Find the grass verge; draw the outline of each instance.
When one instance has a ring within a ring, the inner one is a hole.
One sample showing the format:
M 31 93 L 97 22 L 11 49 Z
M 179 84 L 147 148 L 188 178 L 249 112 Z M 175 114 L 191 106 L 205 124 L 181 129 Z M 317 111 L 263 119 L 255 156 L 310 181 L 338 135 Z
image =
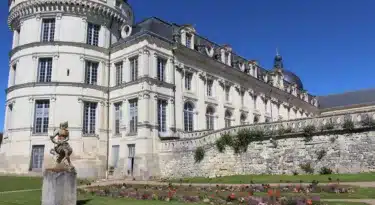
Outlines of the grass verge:
M 374 171 L 369 173 L 347 174 L 318 175 L 241 175 L 227 176 L 215 178 L 211 178 L 197 177 L 193 178 L 177 179 L 171 181 L 177 183 L 181 182 L 186 183 L 210 183 L 233 184 L 239 184 L 243 183 L 247 184 L 252 182 L 255 183 L 297 183 L 301 182 L 308 183 L 312 182 L 314 180 L 318 181 L 322 183 L 339 180 L 341 182 L 366 182 L 375 181 L 375 175 Z

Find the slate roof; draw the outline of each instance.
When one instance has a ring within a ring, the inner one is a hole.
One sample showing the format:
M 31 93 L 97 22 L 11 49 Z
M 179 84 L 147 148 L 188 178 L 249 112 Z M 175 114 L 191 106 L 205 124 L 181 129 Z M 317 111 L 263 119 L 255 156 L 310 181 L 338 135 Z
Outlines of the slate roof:
M 340 94 L 336 94 L 324 96 L 318 96 L 319 107 L 320 109 L 324 109 L 342 107 L 354 105 L 358 105 L 365 104 L 375 103 L 375 89 L 364 89 L 366 90 L 361 90 L 342 93 Z

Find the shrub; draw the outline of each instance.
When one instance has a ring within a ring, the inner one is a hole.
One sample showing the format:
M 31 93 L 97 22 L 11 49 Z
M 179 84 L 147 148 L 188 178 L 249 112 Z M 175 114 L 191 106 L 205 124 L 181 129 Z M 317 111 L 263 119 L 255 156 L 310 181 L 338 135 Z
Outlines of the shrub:
M 326 123 L 323 127 L 325 130 L 330 130 L 334 129 L 334 125 L 332 121 L 330 121 Z
M 375 121 L 372 117 L 368 115 L 364 115 L 363 119 L 361 119 L 361 125 L 365 127 L 374 127 L 375 125 Z
M 205 155 L 205 151 L 203 147 L 198 147 L 195 151 L 195 153 L 194 158 L 196 163 L 197 163 L 203 160 L 203 159 Z
M 305 141 L 311 141 L 313 135 L 316 129 L 317 128 L 313 125 L 306 125 L 308 126 L 304 127 L 303 132 L 305 139 Z
M 220 153 L 223 153 L 225 150 L 225 146 L 226 146 L 223 140 L 221 139 L 223 138 L 220 138 L 215 142 L 216 146 L 216 147 Z
M 327 150 L 321 150 L 317 152 L 317 159 L 320 160 L 325 156 L 327 152 L 325 151 Z
M 286 128 L 285 129 L 282 125 L 281 127 L 278 131 L 278 134 L 281 135 L 287 134 L 292 132 L 292 128 L 289 126 Z
M 310 174 L 314 173 L 314 169 L 312 168 L 311 163 L 304 163 L 306 164 L 301 164 L 299 165 L 302 170 L 306 173 Z
M 332 169 L 326 167 L 322 167 L 319 171 L 319 174 L 322 175 L 329 175 L 333 173 Z
M 294 171 L 292 172 L 294 176 L 297 176 L 299 173 L 296 171 Z
M 342 128 L 345 130 L 349 131 L 353 131 L 355 127 L 354 124 L 354 122 L 350 119 L 345 119 L 342 125 Z

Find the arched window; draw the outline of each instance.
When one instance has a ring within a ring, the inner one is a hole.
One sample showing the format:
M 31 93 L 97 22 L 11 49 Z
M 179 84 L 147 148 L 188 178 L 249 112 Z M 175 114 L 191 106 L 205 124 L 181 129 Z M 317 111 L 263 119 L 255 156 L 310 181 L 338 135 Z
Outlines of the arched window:
M 247 120 L 247 117 L 245 113 L 242 113 L 240 117 L 240 121 L 241 125 L 245 125 Z
M 214 130 L 214 112 L 215 112 L 213 108 L 211 107 L 207 107 L 206 112 L 206 128 L 209 130 Z
M 225 115 L 225 128 L 231 127 L 231 121 L 232 113 L 228 110 L 226 110 Z
M 189 132 L 192 131 L 193 131 L 193 127 L 194 119 L 193 121 L 194 113 L 194 107 L 190 102 L 186 102 L 184 105 L 184 130 Z

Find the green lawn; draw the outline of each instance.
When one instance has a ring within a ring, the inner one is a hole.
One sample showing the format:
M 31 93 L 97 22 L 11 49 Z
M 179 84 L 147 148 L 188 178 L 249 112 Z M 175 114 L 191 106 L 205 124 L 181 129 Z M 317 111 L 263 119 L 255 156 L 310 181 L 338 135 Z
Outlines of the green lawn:
M 375 173 L 373 172 L 371 173 L 347 174 L 318 175 L 243 175 L 227 176 L 216 178 L 202 178 L 204 177 L 189 178 L 181 179 L 185 183 L 218 183 L 229 184 L 250 183 L 251 181 L 254 183 L 265 183 L 296 182 L 300 182 L 300 181 L 308 183 L 314 180 L 316 180 L 322 183 L 325 182 L 329 182 L 330 177 L 334 182 L 338 179 L 342 182 L 362 182 L 375 181 Z M 181 182 L 177 179 L 171 181 L 175 182 Z
M 0 192 L 7 191 L 21 190 L 30 189 L 41 189 L 42 187 L 42 178 L 38 177 L 32 177 L 14 176 L 0 176 Z

